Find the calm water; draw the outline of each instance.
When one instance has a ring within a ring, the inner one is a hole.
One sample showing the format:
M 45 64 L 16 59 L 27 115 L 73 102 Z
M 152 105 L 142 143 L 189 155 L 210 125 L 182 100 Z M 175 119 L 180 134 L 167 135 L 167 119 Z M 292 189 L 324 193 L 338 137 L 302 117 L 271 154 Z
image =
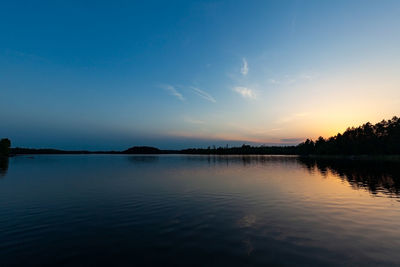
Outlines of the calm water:
M 342 161 L 321 161 L 303 160 L 295 157 L 263 156 L 173 156 L 76 155 L 60 156 L 43 155 L 34 157 L 22 156 L 12 158 L 8 162 L 0 162 L 0 266 L 19 265 L 160 265 L 215 266 L 280 264 L 278 265 L 400 265 L 400 163 Z

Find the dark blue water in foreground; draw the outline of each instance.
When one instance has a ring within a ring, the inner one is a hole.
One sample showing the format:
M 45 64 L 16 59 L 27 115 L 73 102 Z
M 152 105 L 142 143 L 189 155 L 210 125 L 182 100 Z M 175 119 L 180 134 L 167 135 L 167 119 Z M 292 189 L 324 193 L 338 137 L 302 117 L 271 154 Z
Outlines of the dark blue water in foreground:
M 0 164 L 0 266 L 65 265 L 73 266 L 88 265 L 142 265 L 232 266 L 276 264 L 281 265 L 400 265 L 400 210 L 399 193 L 400 167 L 398 163 L 314 160 L 305 160 L 294 157 L 228 156 L 223 157 L 185 156 L 63 155 L 21 156 L 10 158 L 9 162 Z

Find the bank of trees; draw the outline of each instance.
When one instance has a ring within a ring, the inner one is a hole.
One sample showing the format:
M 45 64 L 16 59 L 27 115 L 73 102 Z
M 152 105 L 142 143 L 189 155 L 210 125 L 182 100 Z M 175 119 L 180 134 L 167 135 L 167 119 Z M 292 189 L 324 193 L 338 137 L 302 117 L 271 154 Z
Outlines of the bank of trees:
M 204 149 L 190 149 L 182 150 L 181 153 L 196 154 L 277 154 L 322 155 L 387 155 L 400 154 L 400 119 L 396 116 L 389 120 L 383 120 L 377 124 L 366 123 L 361 126 L 348 128 L 345 132 L 326 139 L 320 137 L 315 141 L 308 139 L 304 142 L 296 146 L 254 146 L 244 145 L 240 147 L 215 147 Z
M 298 154 L 316 154 L 327 155 L 331 154 L 344 155 L 357 155 L 400 154 L 400 118 L 396 117 L 396 116 L 389 120 L 383 120 L 380 122 L 375 124 L 367 123 L 355 128 L 348 128 L 344 133 L 325 139 L 320 137 L 315 141 L 307 139 L 307 140 L 297 146 L 297 150 Z
M 296 154 L 296 146 L 251 146 L 245 144 L 239 147 L 214 147 L 216 146 L 205 148 L 194 148 L 181 150 L 180 153 L 187 154 L 210 154 L 227 155 L 231 154 L 252 155 L 250 154 L 257 155 L 263 155 L 276 154 L 283 155 Z
M 124 151 L 98 151 L 94 152 L 86 151 L 68 151 L 49 149 L 36 149 L 12 148 L 12 154 L 89 154 L 93 153 L 112 154 L 170 154 L 174 153 L 181 154 L 243 154 L 256 154 L 303 155 L 389 155 L 395 154 L 400 155 L 400 119 L 396 116 L 389 120 L 383 120 L 377 124 L 366 123 L 361 126 L 348 128 L 345 132 L 326 139 L 320 137 L 315 141 L 308 139 L 304 142 L 296 146 L 256 146 L 244 145 L 237 147 L 221 147 L 195 148 L 180 150 L 162 150 L 152 147 L 133 147 Z M 11 143 L 9 139 L 0 139 L 0 156 L 9 156 Z

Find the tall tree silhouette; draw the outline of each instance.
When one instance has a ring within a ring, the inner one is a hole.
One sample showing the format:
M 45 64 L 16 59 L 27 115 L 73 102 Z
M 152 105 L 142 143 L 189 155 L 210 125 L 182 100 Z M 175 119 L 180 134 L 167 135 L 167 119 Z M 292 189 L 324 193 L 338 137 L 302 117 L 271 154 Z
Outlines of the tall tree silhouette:
M 5 138 L 4 138 L 0 140 L 0 156 L 8 156 L 10 151 L 11 141 L 9 139 Z

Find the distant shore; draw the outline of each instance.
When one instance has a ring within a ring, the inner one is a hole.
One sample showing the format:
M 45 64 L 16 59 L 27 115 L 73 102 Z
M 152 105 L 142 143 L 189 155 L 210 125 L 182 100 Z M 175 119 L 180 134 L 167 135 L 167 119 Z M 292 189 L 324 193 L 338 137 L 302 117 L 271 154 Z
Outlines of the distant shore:
M 11 148 L 11 141 L 6 138 L 0 140 L 0 155 L 43 154 L 184 154 L 207 155 L 301 155 L 310 157 L 331 158 L 366 159 L 399 160 L 400 150 L 400 118 L 395 116 L 391 119 L 382 121 L 373 125 L 369 122 L 357 127 L 353 127 L 349 128 L 344 132 L 328 138 L 319 137 L 316 141 L 309 139 L 297 145 L 287 146 L 252 146 L 244 144 L 238 147 L 230 147 L 227 145 L 223 147 L 191 148 L 179 150 L 162 150 L 155 147 L 147 146 L 135 146 L 122 151 L 93 151 L 79 150 L 71 151 L 46 148 L 42 149 L 22 148 Z
M 170 154 L 193 155 L 216 155 L 214 156 L 235 155 L 241 156 L 250 155 L 259 155 L 257 156 L 270 155 L 297 156 L 310 159 L 328 159 L 326 160 L 335 159 L 340 160 L 344 159 L 349 160 L 369 160 L 396 161 L 400 161 L 400 155 L 326 155 L 312 154 L 308 155 L 291 153 L 247 153 L 251 151 L 240 151 L 236 147 L 236 153 L 226 153 L 226 151 L 218 151 L 218 149 L 213 150 L 201 149 L 170 150 L 163 150 L 152 147 L 134 147 L 127 150 L 121 151 L 97 151 L 75 150 L 70 151 L 66 150 L 50 149 L 13 148 L 11 148 L 10 156 L 27 155 L 92 155 L 97 154 L 120 155 L 163 155 Z

